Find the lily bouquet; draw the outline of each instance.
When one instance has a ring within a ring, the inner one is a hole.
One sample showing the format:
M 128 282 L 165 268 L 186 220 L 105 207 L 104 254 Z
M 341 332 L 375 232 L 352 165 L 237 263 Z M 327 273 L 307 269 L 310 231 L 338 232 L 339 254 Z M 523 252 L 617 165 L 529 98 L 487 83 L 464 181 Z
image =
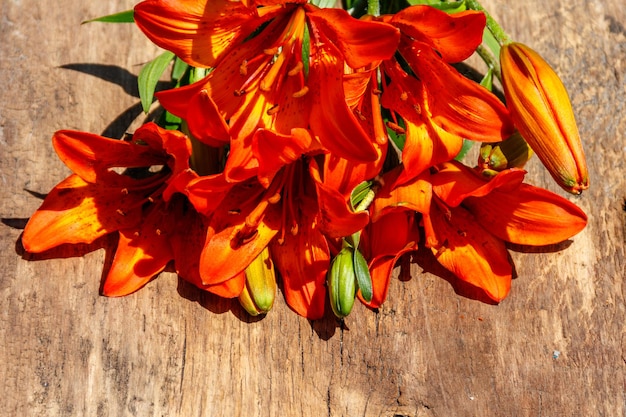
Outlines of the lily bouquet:
M 22 242 L 26 252 L 40 253 L 64 244 L 90 243 L 108 234 L 117 236 L 117 248 L 103 285 L 105 296 L 124 296 L 141 288 L 171 264 L 180 278 L 219 296 L 238 299 L 251 315 L 267 313 L 280 287 L 291 310 L 312 320 L 323 317 L 327 304 L 340 319 L 349 314 L 356 299 L 375 309 L 385 301 L 394 265 L 424 245 L 441 265 L 497 302 L 509 294 L 513 270 L 506 244 L 545 245 L 563 242 L 586 227 L 585 212 L 563 197 L 524 182 L 524 165 L 535 152 L 560 186 L 576 195 L 588 186 L 587 169 L 569 98 L 558 76 L 538 54 L 526 46 L 512 41 L 475 0 L 441 1 L 316 0 L 144 0 L 132 10 L 94 20 L 133 23 L 165 52 L 144 67 L 139 77 L 141 100 L 147 112 L 155 95 L 161 111 L 150 113 L 151 120 L 119 140 L 79 131 L 58 131 L 51 140 L 58 155 L 73 173 L 50 192 L 23 231 Z M 470 80 L 456 66 L 476 53 L 486 63 L 483 77 Z M 154 93 L 157 81 L 166 70 L 171 70 L 172 88 Z M 466 151 L 477 141 L 480 147 L 477 163 L 467 163 Z M 504 99 L 491 92 L 499 79 Z

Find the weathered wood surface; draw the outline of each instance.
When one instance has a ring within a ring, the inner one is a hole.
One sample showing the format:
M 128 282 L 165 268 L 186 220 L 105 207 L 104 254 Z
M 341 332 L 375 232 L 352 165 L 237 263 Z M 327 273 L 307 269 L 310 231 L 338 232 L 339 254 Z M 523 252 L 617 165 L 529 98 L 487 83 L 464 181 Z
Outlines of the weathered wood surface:
M 622 0 L 557 2 L 490 0 L 484 3 L 516 39 L 532 45 L 554 65 L 570 91 L 590 164 L 592 189 L 574 200 L 589 214 L 589 226 L 566 247 L 547 253 L 512 253 L 518 275 L 509 298 L 496 307 L 457 295 L 448 281 L 414 266 L 410 282 L 392 282 L 389 301 L 377 314 L 359 306 L 349 318 L 343 331 L 334 319 L 311 323 L 293 314 L 280 298 L 273 312 L 259 322 L 246 319 L 235 304 L 218 301 L 178 282 L 173 274 L 165 274 L 134 295 L 118 300 L 98 296 L 105 251 L 97 250 L 84 257 L 27 262 L 16 244 L 25 220 L 41 202 L 30 192 L 45 193 L 69 173 L 53 152 L 49 139 L 56 129 L 70 128 L 118 136 L 139 111 L 134 74 L 157 52 L 132 25 L 78 24 L 85 19 L 131 8 L 134 1 L 71 1 L 1 0 L 0 5 L 0 153 L 2 240 L 0 291 L 3 304 L 0 322 L 0 415 L 5 416 L 296 416 L 626 416 L 625 247 L 626 148 L 626 16 Z M 530 181 L 557 190 L 537 163 L 531 166 Z

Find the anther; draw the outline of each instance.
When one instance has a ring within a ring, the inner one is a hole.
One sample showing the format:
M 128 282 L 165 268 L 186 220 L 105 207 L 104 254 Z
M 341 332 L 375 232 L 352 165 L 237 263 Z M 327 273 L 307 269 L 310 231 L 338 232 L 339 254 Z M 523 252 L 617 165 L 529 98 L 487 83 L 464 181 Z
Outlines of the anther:
M 266 110 L 266 114 L 269 116 L 271 116 L 275 114 L 279 111 L 279 105 L 276 104 Z
M 402 134 L 406 133 L 406 130 L 397 124 L 390 121 L 389 121 L 386 123 L 387 127 L 388 127 L 398 134 Z
M 309 89 L 307 86 L 304 86 L 303 88 L 299 90 L 292 94 L 293 99 L 294 98 L 298 98 L 302 97 L 308 93 Z
M 297 75 L 302 71 L 303 67 L 303 63 L 302 61 L 298 61 L 294 67 L 290 70 L 287 72 L 288 76 L 293 76 Z

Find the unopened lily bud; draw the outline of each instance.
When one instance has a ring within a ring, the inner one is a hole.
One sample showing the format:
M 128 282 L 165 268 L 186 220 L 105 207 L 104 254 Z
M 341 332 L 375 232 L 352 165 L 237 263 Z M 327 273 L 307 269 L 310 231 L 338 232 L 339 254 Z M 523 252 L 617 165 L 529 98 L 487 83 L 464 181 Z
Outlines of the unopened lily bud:
M 523 168 L 526 163 L 533 155 L 533 151 L 517 130 L 511 137 L 504 141 L 496 143 L 486 143 L 481 146 L 478 161 L 478 167 L 482 174 L 488 177 L 492 177 L 501 171 L 511 168 Z
M 272 308 L 276 294 L 277 287 L 274 266 L 267 246 L 251 263 L 245 270 L 245 285 L 239 297 L 239 301 L 242 306 L 250 315 L 255 316 L 266 313 Z
M 579 134 L 571 104 L 566 89 L 556 73 L 540 55 L 525 45 L 513 42 L 501 47 L 500 58 L 503 85 L 507 104 L 516 127 L 559 185 L 570 193 L 579 194 L 588 187 L 588 172 Z
M 353 247 L 344 247 L 336 256 L 333 260 L 330 267 L 327 278 L 328 290 L 331 307 L 335 315 L 340 318 L 346 317 L 351 312 L 355 299 L 357 288 L 357 279 L 354 267 L 353 256 Z

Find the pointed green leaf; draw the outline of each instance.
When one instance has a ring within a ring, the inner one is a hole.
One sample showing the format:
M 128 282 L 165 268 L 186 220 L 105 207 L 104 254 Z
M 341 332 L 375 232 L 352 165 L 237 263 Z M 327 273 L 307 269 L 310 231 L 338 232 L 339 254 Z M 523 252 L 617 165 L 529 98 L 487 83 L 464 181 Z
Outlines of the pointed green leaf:
M 84 21 L 80 24 L 84 24 L 93 22 L 116 23 L 134 23 L 134 12 L 133 9 L 121 12 L 96 18 L 90 20 Z
M 358 249 L 353 251 L 353 257 L 354 271 L 356 276 L 358 288 L 360 289 L 362 297 L 365 301 L 370 302 L 373 296 L 373 292 L 372 281 L 367 262 L 359 250 Z
M 166 51 L 150 62 L 143 67 L 138 76 L 138 88 L 141 101 L 144 112 L 148 113 L 148 112 L 153 100 L 154 94 L 158 81 L 169 64 L 175 56 L 172 52 Z

